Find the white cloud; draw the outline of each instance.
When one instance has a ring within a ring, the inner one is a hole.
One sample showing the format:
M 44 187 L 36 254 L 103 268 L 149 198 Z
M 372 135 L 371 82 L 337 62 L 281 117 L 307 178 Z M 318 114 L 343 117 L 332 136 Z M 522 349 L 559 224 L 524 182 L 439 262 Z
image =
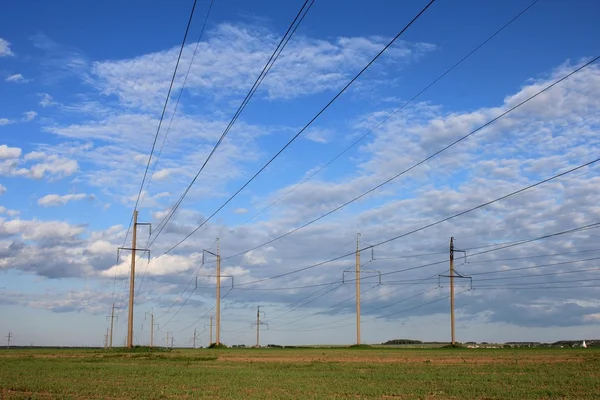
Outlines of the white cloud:
M 178 172 L 178 169 L 172 168 L 166 168 L 155 172 L 153 178 L 154 179 L 158 181 L 160 181 L 168 178 L 173 174 Z
M 28 177 L 29 178 L 40 179 L 48 176 L 52 179 L 63 178 L 74 174 L 79 168 L 78 162 L 55 154 L 49 154 L 42 152 L 30 152 L 20 159 L 21 152 L 21 148 L 13 148 L 3 145 L 0 148 L 0 159 L 6 160 L 0 163 L 0 175 Z M 22 165 L 28 163 L 32 163 L 26 167 Z
M 95 168 L 84 171 L 82 178 L 94 186 L 110 191 L 110 195 L 121 201 L 129 198 L 138 191 L 144 170 L 140 165 L 146 165 L 148 154 L 140 154 L 140 149 L 147 149 L 151 147 L 158 121 L 145 114 L 121 114 L 107 117 L 88 123 L 63 126 L 48 126 L 43 129 L 71 141 L 59 150 L 52 146 L 48 151 L 57 151 L 70 157 L 74 156 L 83 161 L 93 164 Z M 173 193 L 181 190 L 182 185 L 187 184 L 204 161 L 229 121 L 218 119 L 183 116 L 172 127 L 167 141 L 161 152 L 160 163 L 152 179 L 151 193 L 168 192 Z M 271 131 L 269 127 L 255 126 L 239 121 L 204 170 L 197 183 L 190 193 L 190 199 L 197 195 L 216 196 L 228 182 L 242 175 L 248 162 L 256 160 L 260 153 L 257 142 Z M 102 141 L 95 148 L 78 151 L 71 151 L 72 143 L 79 140 L 92 141 Z M 155 155 L 149 174 L 154 170 Z M 189 150 L 184 152 L 182 148 Z
M 6 193 L 7 192 L 7 188 L 4 185 L 0 184 L 0 195 L 2 195 Z
M 262 248 L 224 262 L 224 272 L 239 277 L 241 282 L 283 273 L 353 250 L 354 231 L 360 230 L 366 243 L 377 242 L 482 202 L 585 159 L 598 147 L 598 69 L 577 75 L 522 112 L 514 114 L 411 173 L 360 202 L 274 243 L 269 249 Z M 348 200 L 427 155 L 509 106 L 531 89 L 532 84 L 496 103 L 497 107 L 448 111 L 432 103 L 414 104 L 376 132 L 339 167 L 298 189 L 257 221 L 236 229 L 216 217 L 170 255 L 157 257 L 202 222 L 216 201 L 187 201 L 170 222 L 153 249 L 154 258 L 149 264 L 144 288 L 150 293 L 179 293 L 202 261 L 197 253 L 221 237 L 221 254 L 228 255 L 259 245 Z M 387 272 L 437 259 L 412 258 L 388 262 L 384 257 L 447 250 L 448 235 L 454 235 L 461 247 L 483 246 L 495 241 L 537 236 L 599 219 L 600 183 L 593 175 L 543 187 L 472 215 L 377 248 L 371 268 Z M 41 175 L 64 176 L 77 172 L 78 160 L 88 167 L 70 185 L 92 185 L 120 200 L 137 192 L 147 157 L 139 152 L 149 148 L 157 125 L 155 114 L 106 109 L 88 119 L 92 102 L 68 110 L 86 116 L 73 123 L 56 122 L 46 127 L 63 144 L 39 146 L 35 151 L 1 164 L 0 171 L 11 171 L 12 176 L 34 177 L 33 164 L 48 164 L 53 156 L 74 162 L 70 168 L 42 169 Z M 127 276 L 130 258 L 115 265 L 114 250 L 123 239 L 125 228 L 100 232 L 58 221 L 0 221 L 0 267 L 30 271 L 44 277 L 94 277 L 99 285 Z M 378 50 L 382 38 L 342 38 L 326 42 L 300 38 L 297 68 L 289 58 L 281 65 L 293 67 L 291 71 L 274 71 L 262 94 L 263 99 L 289 98 L 330 90 L 359 64 L 364 54 Z M 226 124 L 225 118 L 201 118 L 187 113 L 176 118 L 153 182 L 144 197 L 149 200 L 142 212 L 161 220 L 169 210 L 163 201 L 186 186 Z M 153 110 L 155 94 L 164 89 L 164 67 L 174 54 L 170 51 L 123 61 L 98 63 L 95 83 L 127 104 Z M 244 180 L 265 155 L 258 150 L 257 141 L 276 129 L 242 125 L 234 129 L 196 185 L 199 190 L 212 190 L 218 177 L 228 194 L 240 178 Z M 313 157 L 281 158 L 264 174 L 262 183 L 243 200 L 239 197 L 229 210 L 242 215 L 248 211 L 244 202 L 266 202 L 288 190 L 303 168 L 313 168 Z M 253 30 L 234 29 L 205 44 L 209 60 L 221 62 L 239 51 L 243 68 L 259 65 L 269 33 L 263 40 Z M 485 309 L 505 323 L 527 324 L 514 315 L 502 315 L 503 308 L 514 296 L 515 304 L 526 304 L 544 297 L 535 293 L 495 294 L 484 292 L 462 296 L 458 308 L 470 318 Z M 255 288 L 273 288 L 338 281 L 344 269 L 352 268 L 354 260 L 350 257 L 301 273 L 251 286 Z M 190 94 L 198 96 L 200 87 L 224 93 L 230 84 L 246 85 L 252 75 L 245 70 L 217 71 L 209 65 L 206 73 L 195 70 Z M 583 235 L 502 251 L 502 258 L 594 247 L 597 239 Z M 284 306 L 310 293 L 290 290 L 269 292 L 249 291 L 235 300 L 243 308 L 258 300 Z M 385 284 L 364 296 L 366 315 L 377 306 L 419 293 L 421 286 L 395 292 L 395 286 Z M 479 272 L 533 265 L 530 261 L 478 264 L 475 256 L 460 272 Z M 315 308 L 335 305 L 350 295 L 347 285 L 323 297 Z M 381 110 L 359 118 L 354 130 L 373 127 L 390 110 Z M 229 35 L 247 35 L 244 44 L 257 42 L 255 49 L 235 49 L 235 42 L 216 45 Z M 434 268 L 414 271 L 400 279 L 423 279 L 439 271 Z M 331 132 L 307 132 L 307 139 L 324 143 L 333 139 Z M 46 195 L 48 205 L 65 204 L 77 195 Z M 552 301 L 561 302 L 566 293 L 592 299 L 586 291 L 558 291 Z M 413 57 L 409 44 L 395 55 L 396 60 Z M 422 309 L 407 318 L 440 312 L 436 307 Z M 598 311 L 586 310 L 586 314 L 571 313 L 584 322 Z M 203 302 L 201 290 L 194 292 L 188 304 Z M 301 88 L 296 79 L 308 79 L 315 88 Z M 72 308 L 76 301 L 50 308 L 57 311 Z M 365 289 L 376 279 L 365 276 Z M 212 265 L 204 267 L 201 273 L 212 274 Z M 334 132 L 348 129 L 341 121 Z M 291 94 L 280 92 L 290 82 Z M 303 76 L 302 65 L 314 76 Z M 51 96 L 41 98 L 53 105 Z M 242 291 L 233 291 L 228 301 Z M 284 182 L 290 186 L 276 190 Z M 210 195 L 222 196 L 216 189 Z
M 310 128 L 304 136 L 307 139 L 317 143 L 321 143 L 325 144 L 331 141 L 335 134 L 334 130 L 329 129 L 317 128 Z
M 42 93 L 38 95 L 41 97 L 40 103 L 39 101 L 40 106 L 45 108 L 54 105 L 58 104 L 54 102 L 52 96 L 46 93 Z
M 16 121 L 5 118 L 0 118 L 0 126 L 14 124 L 15 122 Z
M 6 207 L 2 206 L 0 206 L 0 214 L 5 214 L 11 217 L 18 216 L 20 213 L 21 212 L 17 210 L 7 209 Z
M 50 194 L 38 199 L 38 204 L 45 207 L 59 206 L 67 204 L 68 202 L 80 200 L 85 199 L 89 195 L 82 193 L 78 194 L 70 194 L 64 195 Z
M 28 161 L 35 160 L 41 160 L 47 157 L 46 153 L 37 151 L 32 151 L 34 152 L 27 153 L 24 157 L 24 159 Z
M 37 34 L 30 37 L 33 45 L 44 52 L 44 55 L 39 62 L 39 66 L 45 69 L 44 79 L 50 82 L 55 82 L 67 77 L 77 76 L 84 80 L 87 79 L 88 62 L 86 56 L 81 52 L 75 49 L 64 46 L 54 41 L 44 34 Z
M 0 38 L 0 57 L 8 56 L 12 56 L 15 54 L 11 51 L 10 46 L 10 42 L 2 38 Z
M 22 74 L 16 74 L 9 76 L 4 80 L 8 82 L 21 83 L 27 83 L 31 81 L 30 79 L 25 79 Z
M 253 266 L 259 265 L 266 264 L 267 260 L 265 256 L 262 251 L 258 250 L 259 251 L 251 251 L 245 254 L 244 257 L 244 262 L 249 265 L 255 265 Z
M 173 255 L 162 255 L 156 258 L 152 258 L 149 264 L 142 266 L 148 276 L 161 276 L 181 273 L 199 265 L 201 259 L 199 254 L 195 253 L 185 257 Z M 113 265 L 108 269 L 101 272 L 100 275 L 109 278 L 116 276 L 121 277 L 127 276 L 128 274 L 129 265 L 131 265 L 131 255 L 122 258 L 122 262 L 118 265 Z
M 592 322 L 596 323 L 600 322 L 600 313 L 596 313 L 594 314 L 589 314 L 584 316 L 584 321 L 588 322 Z
M 91 242 L 87 247 L 88 251 L 89 251 L 94 254 L 114 254 L 115 248 L 114 244 L 106 240 L 98 240 Z
M 363 65 L 387 43 L 388 39 L 380 37 L 341 37 L 329 41 L 310 38 L 297 35 L 288 45 L 262 84 L 259 93 L 270 99 L 291 99 L 337 88 L 345 82 L 351 74 Z M 203 56 L 196 58 L 186 85 L 194 95 L 209 93 L 216 97 L 236 95 L 246 91 L 251 85 L 279 38 L 272 32 L 256 26 L 236 26 L 225 23 L 208 33 L 208 41 L 200 43 L 199 52 Z M 167 65 L 171 66 L 179 50 L 174 48 L 169 50 L 141 56 L 127 60 L 94 62 L 92 68 L 92 75 L 99 89 L 106 95 L 116 95 L 125 105 L 153 110 L 161 105 L 170 81 Z M 432 50 L 432 46 L 399 41 L 386 52 L 383 62 L 394 63 L 396 69 Z M 181 59 L 184 65 L 190 62 L 195 44 L 189 44 L 185 49 Z M 181 80 L 177 80 L 176 85 L 181 85 Z
M 22 152 L 21 148 L 15 147 L 10 147 L 6 145 L 0 145 L 0 160 L 5 159 L 11 159 L 18 158 L 20 157 Z
M 76 226 L 60 221 L 51 221 L 23 220 L 18 219 L 7 221 L 0 221 L 0 232 L 5 234 L 14 235 L 20 235 L 25 240 L 39 241 L 48 239 L 55 240 L 67 239 L 76 237 L 85 231 L 84 226 Z
M 22 121 L 27 122 L 29 122 L 33 120 L 37 116 L 37 112 L 33 111 L 29 111 L 24 113 L 24 118 L 23 116 Z
M 47 174 L 57 178 L 69 176 L 75 173 L 79 167 L 77 161 L 54 155 L 48 155 L 42 163 L 34 164 L 26 175 L 36 179 L 41 179 Z

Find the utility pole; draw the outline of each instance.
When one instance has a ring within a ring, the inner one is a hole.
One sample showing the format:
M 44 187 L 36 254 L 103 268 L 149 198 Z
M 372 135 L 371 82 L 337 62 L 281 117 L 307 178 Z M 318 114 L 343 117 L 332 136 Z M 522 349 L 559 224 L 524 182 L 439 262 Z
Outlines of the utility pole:
M 356 263 L 355 267 L 356 281 L 356 321 L 357 337 L 356 342 L 359 346 L 361 342 L 361 335 L 360 312 L 360 247 L 359 249 L 360 243 L 360 233 L 357 233 L 356 248 Z
M 132 248 L 119 247 L 117 253 L 117 266 L 119 262 L 119 250 L 131 250 L 131 256 L 130 283 L 129 297 L 128 326 L 125 346 L 129 348 L 133 348 L 133 312 L 135 297 L 135 276 L 136 254 L 137 251 L 148 252 L 148 261 L 150 261 L 150 249 L 138 249 L 136 243 L 138 226 L 143 225 L 147 225 L 150 227 L 149 232 L 151 234 L 151 223 L 137 223 L 138 215 L 138 211 L 134 209 L 133 217 Z
M 151 317 L 151 322 L 150 341 L 150 348 L 154 347 L 153 346 L 154 340 L 153 342 L 154 330 L 154 325 L 155 325 L 153 321 L 154 321 L 153 308 L 150 313 L 146 312 L 145 315 L 148 315 L 148 313 Z
M 454 247 L 453 236 L 450 239 L 450 260 L 449 258 L 450 268 L 449 272 L 450 280 L 450 296 L 451 318 L 451 344 L 455 346 L 455 320 L 454 309 L 455 305 L 454 282 Z
M 173 349 L 174 337 L 171 337 L 171 349 Z
M 213 317 L 211 314 L 210 319 L 210 334 L 209 347 L 213 342 Z
M 256 322 L 257 334 L 256 339 L 257 339 L 256 343 L 256 347 L 259 348 L 260 346 L 260 306 L 258 306 L 257 309 L 257 315 Z
M 129 301 L 128 326 L 127 343 L 127 347 L 132 349 L 133 345 L 133 315 L 134 301 L 135 279 L 136 250 L 137 222 L 138 214 L 138 210 L 134 210 L 133 217 L 133 228 L 132 237 L 131 258 L 130 280 Z
M 455 301 L 454 282 L 454 278 L 465 279 L 469 279 L 471 282 L 471 289 L 472 287 L 472 278 L 468 276 L 465 276 L 457 272 L 454 268 L 454 253 L 459 252 L 464 253 L 466 263 L 466 250 L 459 250 L 455 249 L 453 237 L 450 238 L 449 259 L 449 275 L 448 275 L 450 282 L 450 300 L 451 322 L 451 344 L 455 345 L 456 342 L 455 337 Z M 438 275 L 438 281 L 440 277 L 447 277 L 444 275 Z
M 260 320 L 260 316 L 261 312 L 260 310 L 260 306 L 257 307 L 257 312 L 256 323 L 250 324 L 252 325 L 256 325 L 257 330 L 256 335 L 256 347 L 260 349 L 260 327 L 261 325 L 265 325 L 269 325 Z M 264 317 L 265 316 L 265 312 L 262 312 Z
M 221 309 L 220 305 L 221 299 L 221 280 L 220 249 L 219 238 L 216 238 L 216 254 L 210 251 L 205 249 L 203 251 L 203 264 L 204 262 L 204 253 L 210 254 L 216 257 L 216 315 L 216 339 L 215 344 L 218 345 L 220 344 L 220 320 L 221 322 L 220 313 Z M 211 335 L 212 333 L 212 327 L 211 329 Z M 233 287 L 233 281 L 232 284 Z M 212 345 L 212 339 L 211 342 Z
M 104 336 L 104 349 L 107 350 L 108 346 L 109 330 L 109 328 L 107 328 L 106 333 Z
M 220 291 L 221 277 L 220 272 L 221 274 L 220 263 L 220 251 L 219 238 L 217 238 L 217 253 L 216 258 L 217 256 L 216 265 L 217 278 L 216 289 L 216 345 L 220 345 L 220 302 L 221 298 Z
M 197 335 L 196 328 L 194 328 L 193 344 L 193 347 L 195 350 L 196 346 L 196 339 Z
M 114 303 L 112 303 L 111 314 L 111 318 L 110 316 L 111 321 L 110 328 L 110 337 L 109 348 L 112 349 L 113 345 L 113 334 L 114 316 L 115 307 Z
M 151 336 L 150 347 L 152 348 L 154 343 L 153 339 L 154 333 L 154 321 L 153 323 L 154 318 L 153 311 L 151 314 Z
M 167 332 L 166 335 L 166 346 L 168 349 L 169 341 L 169 332 Z
M 11 339 L 13 336 L 11 332 L 9 331 L 7 338 L 7 349 L 10 349 L 10 343 Z

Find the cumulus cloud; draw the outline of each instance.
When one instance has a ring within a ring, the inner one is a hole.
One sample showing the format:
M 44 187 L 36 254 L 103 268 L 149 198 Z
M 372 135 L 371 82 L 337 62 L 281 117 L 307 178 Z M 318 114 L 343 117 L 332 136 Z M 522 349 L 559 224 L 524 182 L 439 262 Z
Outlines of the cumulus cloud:
M 0 206 L 0 214 L 5 214 L 10 217 L 14 217 L 20 215 L 20 211 L 16 210 L 8 209 L 6 207 L 2 206 Z
M 67 204 L 68 202 L 80 200 L 85 199 L 89 195 L 82 193 L 78 194 L 71 194 L 63 195 L 51 194 L 44 196 L 38 200 L 38 204 L 42 206 L 47 207 L 61 206 Z
M 16 121 L 5 118 L 0 118 L 0 126 L 14 124 L 15 122 Z
M 10 42 L 2 38 L 0 38 L 0 57 L 12 56 L 15 54 L 11 51 L 10 46 Z
M 0 159 L 11 159 L 18 158 L 20 157 L 22 152 L 21 148 L 15 147 L 10 147 L 6 145 L 0 145 Z
M 205 221 L 206 215 L 270 154 L 260 151 L 266 135 L 291 129 L 238 123 L 201 176 L 189 197 L 162 232 L 154 245 L 151 262 L 140 261 L 140 270 L 146 273 L 145 289 L 158 306 L 168 305 L 197 274 L 199 281 L 214 284 L 214 263 L 209 259 L 202 265 L 201 249 L 215 249 L 215 237 L 220 238 L 224 274 L 235 275 L 240 290 L 230 292 L 239 308 L 268 303 L 283 309 L 321 288 L 329 290 L 319 301 L 297 310 L 321 313 L 323 325 L 352 311 L 352 286 L 340 283 L 343 272 L 354 267 L 355 231 L 360 231 L 366 246 L 412 230 L 588 160 L 597 146 L 599 69 L 592 67 L 569 79 L 528 106 L 367 197 L 280 240 L 237 257 L 230 256 L 269 241 L 338 206 L 387 179 L 493 117 L 569 68 L 561 67 L 544 79 L 533 81 L 489 107 L 460 111 L 425 102 L 414 104 L 382 126 L 335 167 L 335 173 L 325 173 L 287 194 L 305 175 L 302 170 L 314 171 L 314 162 L 326 162 L 338 150 L 296 159 L 281 157 L 264 175 L 263 186 L 230 204 L 234 214 L 247 213 L 247 203 L 268 204 L 286 194 L 263 218 L 238 227 L 215 217 L 170 254 L 162 254 Z M 511 269 L 535 267 L 531 280 L 540 290 L 517 290 L 512 284 L 523 282 L 523 278 L 499 279 L 498 290 L 491 288 L 462 293 L 456 298 L 460 318 L 494 324 L 510 324 L 533 329 L 544 326 L 593 324 L 598 313 L 594 289 L 585 284 L 575 290 L 550 288 L 574 270 L 570 266 L 534 267 L 542 263 L 577 260 L 576 251 L 595 251 L 598 232 L 586 231 L 481 255 L 473 254 L 485 246 L 547 234 L 600 220 L 600 184 L 594 167 L 481 210 L 389 243 L 362 254 L 366 269 L 386 274 L 380 286 L 377 273 L 364 275 L 364 316 L 388 324 L 411 318 L 433 318 L 447 312 L 447 287 L 437 288 L 437 275 L 446 273 L 449 235 L 455 237 L 460 248 L 468 250 L 468 264 L 456 266 L 464 274 L 491 273 L 506 276 Z M 135 200 L 147 158 L 140 149 L 150 148 L 158 121 L 153 113 L 169 84 L 165 66 L 176 56 L 174 49 L 126 60 L 94 62 L 90 82 L 105 95 L 113 96 L 120 106 L 88 116 L 93 103 L 59 107 L 86 117 L 73 122 L 54 121 L 43 128 L 62 144 L 40 146 L 33 152 L 4 159 L 0 171 L 7 176 L 67 176 L 81 172 L 71 184 L 89 184 L 128 204 Z M 101 232 L 62 221 L 0 220 L 0 267 L 28 271 L 44 277 L 94 277 L 98 285 L 126 278 L 131 259 L 125 255 L 115 264 L 114 250 L 126 236 L 123 226 Z M 333 90 L 382 45 L 384 38 L 339 38 L 323 41 L 300 37 L 266 80 L 258 99 L 287 101 Z M 141 212 L 156 225 L 170 210 L 167 200 L 184 190 L 227 124 L 225 116 L 199 116 L 186 109 L 173 125 L 150 186 L 144 189 Z M 220 97 L 243 92 L 275 35 L 252 28 L 221 25 L 202 46 L 207 58 L 192 69 L 189 96 L 204 96 L 204 88 Z M 392 110 L 379 109 L 334 127 L 358 135 L 373 127 Z M 426 44 L 402 43 L 386 62 L 401 67 L 433 50 Z M 333 128 L 308 131 L 306 139 L 321 143 L 333 141 Z M 85 194 L 45 196 L 46 205 L 66 204 Z M 242 291 L 243 285 L 255 280 L 303 268 L 303 272 L 247 286 L 255 290 Z M 190 294 L 188 305 L 212 301 L 213 294 L 199 289 Z M 313 264 L 345 254 L 350 256 L 312 268 Z M 48 310 L 72 309 L 73 304 L 53 304 Z M 235 56 L 240 60 L 230 70 L 221 67 Z M 576 265 L 581 269 L 594 267 L 594 260 Z M 308 321 L 292 322 L 287 328 L 296 329 Z M 314 289 L 294 289 L 303 285 L 325 285 Z M 49 95 L 42 96 L 46 106 L 55 104 Z M 191 47 L 185 48 L 184 61 L 189 61 Z M 400 270 L 425 265 L 406 274 Z M 593 279 L 593 271 L 582 273 L 583 277 Z M 545 271 L 557 272 L 555 276 L 540 275 Z M 143 293 L 138 301 L 149 306 Z M 79 172 L 79 162 L 87 168 Z
M 2 195 L 6 193 L 7 192 L 7 188 L 4 185 L 0 184 L 0 195 Z
M 32 165 L 26 175 L 36 179 L 41 179 L 47 174 L 53 177 L 58 178 L 69 176 L 76 172 L 79 167 L 77 161 L 68 159 L 55 155 L 48 155 L 42 162 Z
M 0 224 L 0 232 L 7 235 L 21 235 L 24 240 L 32 240 L 37 241 L 49 239 L 63 239 L 72 238 L 84 232 L 85 228 L 81 226 L 74 226 L 65 222 L 57 221 L 17 220 L 3 221 Z
M 54 179 L 64 178 L 71 175 L 77 171 L 79 167 L 77 161 L 73 160 L 54 154 L 49 154 L 42 152 L 33 152 L 27 153 L 21 160 L 20 156 L 22 151 L 20 148 L 13 148 L 3 145 L 0 148 L 0 160 L 5 160 L 0 162 L 0 175 L 20 177 L 26 177 L 36 179 L 40 179 L 47 177 Z
M 163 255 L 151 259 L 150 263 L 144 266 L 145 273 L 150 276 L 161 276 L 175 274 L 184 272 L 198 265 L 201 261 L 200 254 L 192 254 L 186 257 L 169 255 Z M 123 260 L 120 264 L 111 266 L 108 270 L 101 271 L 100 275 L 108 278 L 116 276 L 121 277 L 125 277 L 128 275 L 129 267 L 131 264 L 131 255 L 123 258 Z
M 25 79 L 22 74 L 13 74 L 15 75 L 11 75 L 6 78 L 5 81 L 9 82 L 20 83 L 27 83 L 31 81 L 30 79 Z

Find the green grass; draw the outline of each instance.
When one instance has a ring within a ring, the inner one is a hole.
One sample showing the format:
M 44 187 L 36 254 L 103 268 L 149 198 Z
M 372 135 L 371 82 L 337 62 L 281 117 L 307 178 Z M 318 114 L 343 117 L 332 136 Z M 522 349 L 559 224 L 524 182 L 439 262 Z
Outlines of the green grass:
M 426 399 L 547 399 L 551 398 L 596 399 L 600 390 L 600 350 L 588 349 L 346 349 L 228 349 L 174 350 L 170 352 L 101 352 L 97 350 L 20 350 L 0 351 L 0 399 L 92 398 L 149 399 L 184 398 L 265 399 L 405 398 Z

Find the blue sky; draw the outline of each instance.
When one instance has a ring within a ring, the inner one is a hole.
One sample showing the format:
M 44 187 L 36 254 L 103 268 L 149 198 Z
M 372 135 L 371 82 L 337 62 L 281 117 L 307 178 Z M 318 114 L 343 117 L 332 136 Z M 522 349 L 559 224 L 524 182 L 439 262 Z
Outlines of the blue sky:
M 258 246 L 313 219 L 377 185 L 481 125 L 598 55 L 596 14 L 600 11 L 597 2 L 541 0 L 399 113 L 397 109 L 532 3 L 525 1 L 486 2 L 437 0 L 317 121 L 231 203 L 175 251 L 162 255 L 220 206 L 334 96 L 426 3 L 420 2 L 316 1 L 277 62 L 170 222 L 152 245 L 152 262 L 139 261 L 138 272 L 147 274 L 136 301 L 136 342 L 146 343 L 149 333 L 144 314 L 154 308 L 162 333 L 170 332 L 185 346 L 194 327 L 202 329 L 214 304 L 214 290 L 186 286 L 197 272 L 202 286 L 213 284 L 211 263 L 201 266 L 200 253 L 220 237 L 223 257 Z M 116 249 L 124 239 L 192 3 L 157 1 L 144 2 L 13 2 L 0 13 L 0 263 L 5 273 L 0 293 L 1 331 L 13 331 L 19 343 L 100 345 L 112 301 L 124 307 L 128 255 L 116 263 Z M 597 158 L 600 68 L 592 64 L 543 95 L 417 169 L 326 218 L 273 243 L 224 262 L 225 273 L 242 283 L 296 269 L 352 251 L 358 230 L 365 243 L 377 243 Z M 303 2 L 215 0 L 175 114 L 174 109 L 210 3 L 199 0 L 158 142 L 166 142 L 141 198 L 140 219 L 158 225 L 196 173 Z M 595 234 L 590 230 L 491 253 L 467 264 L 465 273 L 500 271 L 568 261 L 574 264 L 532 270 L 557 274 L 496 281 L 503 287 L 466 292 L 458 302 L 460 340 L 547 340 L 593 336 L 600 319 L 597 287 L 548 289 L 575 277 L 595 280 L 594 271 L 571 272 L 593 268 Z M 467 249 L 557 232 L 600 221 L 598 179 L 594 164 L 561 179 L 472 214 L 379 247 L 370 268 L 386 272 L 439 260 L 443 255 L 395 258 L 399 256 L 445 251 L 450 235 Z M 250 341 L 247 330 L 257 304 L 263 305 L 272 329 L 264 338 L 271 343 L 350 343 L 353 339 L 353 326 L 337 329 L 332 321 L 352 317 L 351 301 L 332 308 L 353 294 L 351 285 L 335 286 L 324 296 L 298 309 L 295 302 L 320 288 L 273 290 L 336 281 L 354 263 L 351 256 L 323 267 L 231 291 L 224 300 L 223 341 Z M 436 279 L 398 291 L 392 284 L 375 286 L 365 296 L 365 341 L 378 342 L 398 337 L 447 340 L 446 286 L 404 303 L 402 299 L 437 286 Z M 303 180 L 389 116 L 378 129 L 310 180 Z M 426 279 L 444 265 L 391 276 L 395 279 Z M 385 314 L 441 298 L 438 302 L 387 318 Z M 126 313 L 121 311 L 116 336 L 124 335 Z M 530 290 L 508 285 L 520 282 L 541 286 Z M 60 331 L 65 324 L 78 325 L 67 335 Z M 149 236 L 140 228 L 140 247 Z M 267 211 L 240 226 L 272 203 Z

